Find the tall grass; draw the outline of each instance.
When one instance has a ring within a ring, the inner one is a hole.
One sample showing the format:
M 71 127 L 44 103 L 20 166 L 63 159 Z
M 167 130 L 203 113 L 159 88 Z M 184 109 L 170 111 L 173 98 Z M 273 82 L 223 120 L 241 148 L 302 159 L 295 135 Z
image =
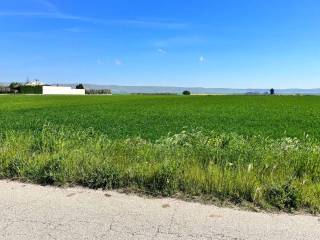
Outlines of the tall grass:
M 157 195 L 170 196 L 180 194 L 187 196 L 217 199 L 222 201 L 226 200 L 236 203 L 248 202 L 264 209 L 274 208 L 287 211 L 304 210 L 315 213 L 320 213 L 320 142 L 307 136 L 300 139 L 294 138 L 287 138 L 273 139 L 261 136 L 246 137 L 232 133 L 222 134 L 212 132 L 206 133 L 199 131 L 184 131 L 179 134 L 170 134 L 155 141 L 145 140 L 140 138 L 114 139 L 90 129 L 82 131 L 64 127 L 55 127 L 51 125 L 46 125 L 37 131 L 5 131 L 0 134 L 0 178 L 17 178 L 43 184 L 53 184 L 57 185 L 72 184 L 78 184 L 94 188 L 106 188 L 110 189 L 129 188 L 140 190 Z

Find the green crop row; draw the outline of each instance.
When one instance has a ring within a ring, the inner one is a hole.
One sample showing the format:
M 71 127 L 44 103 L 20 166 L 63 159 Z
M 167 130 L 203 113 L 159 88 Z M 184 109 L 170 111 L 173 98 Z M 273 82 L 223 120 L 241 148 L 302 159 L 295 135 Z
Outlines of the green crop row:
M 97 131 L 115 139 L 139 136 L 146 139 L 154 140 L 166 135 L 170 132 L 178 133 L 185 129 L 201 129 L 205 131 L 215 131 L 221 133 L 236 133 L 246 136 L 262 135 L 267 137 L 280 138 L 284 136 L 297 137 L 301 138 L 306 134 L 316 138 L 320 138 L 320 97 L 316 96 L 137 96 L 0 96 L 0 115 L 1 131 L 10 130 L 36 130 L 48 121 L 58 126 L 71 126 L 76 129 L 81 130 L 92 127 Z

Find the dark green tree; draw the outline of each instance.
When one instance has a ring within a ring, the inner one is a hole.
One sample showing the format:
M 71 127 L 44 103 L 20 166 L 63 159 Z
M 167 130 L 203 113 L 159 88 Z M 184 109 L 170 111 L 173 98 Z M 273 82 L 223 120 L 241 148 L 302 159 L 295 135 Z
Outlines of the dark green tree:
M 18 90 L 21 86 L 22 84 L 18 82 L 11 82 L 9 86 L 10 89 L 14 90 Z
M 182 94 L 185 95 L 191 95 L 191 92 L 187 90 L 185 90 L 185 92 L 184 90 Z
M 76 89 L 84 89 L 84 87 L 82 83 L 81 83 L 77 85 L 76 84 Z
M 270 90 L 270 95 L 274 95 L 275 93 L 275 91 L 272 87 Z

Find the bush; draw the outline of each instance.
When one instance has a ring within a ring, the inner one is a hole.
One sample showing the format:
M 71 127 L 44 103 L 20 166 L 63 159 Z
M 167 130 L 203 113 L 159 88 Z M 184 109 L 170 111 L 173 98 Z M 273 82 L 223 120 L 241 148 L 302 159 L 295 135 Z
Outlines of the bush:
M 10 82 L 9 88 L 13 90 L 17 90 L 21 88 L 20 87 L 23 85 L 21 83 L 17 82 L 12 82 L 11 84 Z
M 191 92 L 187 90 L 185 90 L 185 92 L 184 90 L 182 94 L 185 95 L 191 95 Z
M 270 90 L 270 95 L 274 95 L 275 93 L 275 91 L 272 87 Z
M 25 94 L 42 94 L 42 86 L 30 86 L 22 85 L 24 86 L 20 86 L 20 93 Z
M 110 89 L 86 89 L 86 94 L 93 95 L 111 95 L 112 93 Z
M 273 206 L 278 208 L 279 209 L 286 209 L 290 211 L 295 210 L 296 210 L 300 207 L 299 204 L 301 201 L 299 194 L 299 192 L 292 183 L 289 182 L 282 185 L 279 185 L 271 186 L 267 189 L 266 190 L 266 198 L 269 203 Z
M 76 85 L 76 89 L 85 89 L 83 85 L 84 84 L 79 83 L 81 84 Z

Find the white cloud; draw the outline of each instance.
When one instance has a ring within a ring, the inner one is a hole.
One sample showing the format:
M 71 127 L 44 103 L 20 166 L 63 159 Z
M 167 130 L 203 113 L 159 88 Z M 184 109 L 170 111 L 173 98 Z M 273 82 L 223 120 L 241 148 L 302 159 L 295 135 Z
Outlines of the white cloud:
M 56 5 L 54 4 L 49 0 L 33 0 L 35 1 L 45 7 L 46 7 L 47 10 L 53 12 L 58 12 L 58 9 Z
M 115 59 L 114 61 L 115 65 L 119 66 L 123 65 L 123 62 L 119 59 Z
M 97 59 L 96 62 L 97 65 L 109 65 L 109 62 L 102 59 Z M 123 61 L 120 59 L 116 58 L 115 60 L 114 58 L 113 64 L 117 66 L 119 66 L 123 65 Z
M 204 56 L 200 56 L 199 61 L 199 62 L 203 64 L 204 62 L 205 64 L 206 60 Z
M 89 22 L 96 23 L 99 21 L 91 18 L 89 18 L 65 14 L 57 12 L 34 12 L 30 11 L 20 12 L 11 11 L 8 11 L 4 12 L 0 12 L 0 17 L 29 17 L 48 18 L 54 19 L 71 20 L 76 21 Z
M 167 51 L 161 48 L 158 48 L 157 51 L 159 54 L 163 55 L 167 53 Z
M 96 62 L 98 65 L 104 65 L 105 63 L 103 60 L 99 59 L 97 59 Z
M 159 48 L 166 48 L 170 46 L 180 46 L 178 47 L 184 46 L 188 46 L 199 45 L 207 43 L 207 41 L 206 39 L 199 36 L 180 36 L 176 37 L 164 39 L 162 39 L 154 40 L 151 44 Z
M 55 6 L 49 7 L 50 3 L 48 1 L 48 8 L 47 6 L 48 11 L 6 11 L 0 11 L 0 17 L 21 17 L 46 18 L 66 20 L 83 22 L 87 22 L 92 24 L 111 25 L 117 25 L 126 27 L 143 28 L 171 29 L 182 29 L 188 26 L 184 23 L 164 21 L 141 20 L 129 19 L 105 19 L 91 18 L 87 17 L 68 14 L 60 12 Z

